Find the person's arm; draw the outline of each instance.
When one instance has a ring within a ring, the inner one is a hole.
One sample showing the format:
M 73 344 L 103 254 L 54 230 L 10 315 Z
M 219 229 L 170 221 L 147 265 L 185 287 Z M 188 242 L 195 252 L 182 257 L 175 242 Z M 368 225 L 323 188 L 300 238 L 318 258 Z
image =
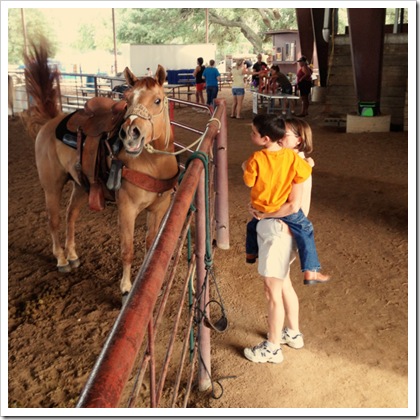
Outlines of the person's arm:
M 303 69 L 303 70 L 305 74 L 306 75 L 302 78 L 308 79 L 311 78 L 312 74 L 308 66 L 304 66 Z
M 303 183 L 294 184 L 292 185 L 292 189 L 287 202 L 284 203 L 277 211 L 269 213 L 263 213 L 256 210 L 251 207 L 251 205 L 249 209 L 252 215 L 258 219 L 268 218 L 273 217 L 284 217 L 297 212 L 302 206 L 302 200 L 304 188 Z
M 193 74 L 194 77 L 196 77 L 198 72 L 199 72 L 199 66 L 197 66 L 194 71 Z

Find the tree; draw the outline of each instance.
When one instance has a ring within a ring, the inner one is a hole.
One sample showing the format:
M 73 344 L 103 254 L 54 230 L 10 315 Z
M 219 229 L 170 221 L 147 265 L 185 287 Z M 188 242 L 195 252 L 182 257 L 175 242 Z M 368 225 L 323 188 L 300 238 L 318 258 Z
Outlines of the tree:
M 296 28 L 296 22 L 295 9 L 272 9 L 260 8 L 258 9 L 233 9 L 235 12 L 232 18 L 226 18 L 223 14 L 226 9 L 209 9 L 209 19 L 211 23 L 227 28 L 238 28 L 243 36 L 247 39 L 252 46 L 255 55 L 268 47 L 265 45 L 269 39 L 271 49 L 271 35 L 268 39 L 266 32 L 273 29 L 289 29 Z
M 209 9 L 209 41 L 217 44 L 219 54 L 223 56 L 227 53 L 236 52 L 250 52 L 257 53 L 271 48 L 272 38 L 265 33 L 271 29 L 288 29 L 297 28 L 295 13 L 295 9 Z M 147 44 L 204 43 L 206 31 L 205 24 L 205 15 L 206 9 L 188 8 L 180 9 L 119 9 L 117 37 L 120 42 Z M 167 22 L 175 23 L 168 26 Z
M 23 64 L 24 39 L 24 32 L 22 26 L 21 8 L 10 8 L 8 12 L 8 64 Z M 57 49 L 57 44 L 54 40 L 53 31 L 43 15 L 38 9 L 24 9 L 24 13 L 26 26 L 27 40 L 28 42 L 42 35 L 51 40 L 51 52 L 54 53 Z

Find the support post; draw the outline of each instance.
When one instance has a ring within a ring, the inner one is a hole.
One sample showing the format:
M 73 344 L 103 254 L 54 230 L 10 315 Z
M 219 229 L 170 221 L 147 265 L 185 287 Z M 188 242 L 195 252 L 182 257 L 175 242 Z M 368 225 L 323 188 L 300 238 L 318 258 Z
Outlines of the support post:
M 196 258 L 196 273 L 197 277 L 196 282 L 196 293 L 200 298 L 198 304 L 200 313 L 198 315 L 203 314 L 206 304 L 209 300 L 209 288 L 205 286 L 206 272 L 205 263 L 206 241 L 206 230 L 205 193 L 204 170 L 201 174 L 196 194 L 195 202 L 196 210 L 195 252 Z M 198 349 L 199 353 L 198 374 L 198 383 L 200 391 L 206 391 L 211 385 L 211 380 L 210 376 L 211 372 L 210 347 L 210 329 L 204 325 L 204 318 L 199 317 L 200 322 L 198 326 Z M 208 309 L 207 307 L 206 316 L 209 317 Z
M 226 106 L 224 106 L 220 119 L 221 127 L 216 139 L 213 152 L 215 167 L 215 208 L 216 230 L 216 240 L 217 246 L 221 249 L 229 249 L 230 245 L 229 240 L 229 212 L 228 189 L 228 155 Z M 216 99 L 215 103 L 218 107 L 221 103 L 225 103 L 225 99 Z

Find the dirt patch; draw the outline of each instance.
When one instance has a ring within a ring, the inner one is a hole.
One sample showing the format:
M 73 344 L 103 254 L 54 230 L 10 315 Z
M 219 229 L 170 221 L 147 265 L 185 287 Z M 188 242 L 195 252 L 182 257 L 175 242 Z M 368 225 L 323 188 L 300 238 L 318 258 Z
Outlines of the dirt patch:
M 334 275 L 334 281 L 323 287 L 305 287 L 297 264 L 293 265 L 292 278 L 300 298 L 301 328 L 305 338 L 305 347 L 298 351 L 284 346 L 285 361 L 280 365 L 254 365 L 243 357 L 243 348 L 261 341 L 266 331 L 266 306 L 261 280 L 255 267 L 244 264 L 244 238 L 247 213 L 248 189 L 243 185 L 240 164 L 253 151 L 249 138 L 252 113 L 250 95 L 247 93 L 242 120 L 228 119 L 229 161 L 230 250 L 217 251 L 217 277 L 229 319 L 229 329 L 223 334 L 212 334 L 212 374 L 214 379 L 222 378 L 223 396 L 214 400 L 208 392 L 193 394 L 190 407 L 223 408 L 403 408 L 408 406 L 408 181 L 407 133 L 399 132 L 364 134 L 347 134 L 341 129 L 322 126 L 321 106 L 311 106 L 308 120 L 313 127 L 315 148 L 312 204 L 310 216 L 315 228 L 318 251 L 323 268 Z M 78 249 L 82 258 L 82 267 L 68 275 L 58 274 L 52 255 L 43 195 L 36 173 L 33 142 L 23 133 L 20 120 L 9 120 L 8 189 L 8 332 L 8 403 L 11 408 L 43 408 L 74 407 L 107 335 L 119 312 L 120 298 L 118 283 L 121 272 L 116 207 L 109 204 L 101 214 L 84 209 L 77 227 Z M 144 248 L 142 219 L 137 222 L 135 272 L 140 268 Z M 205 123 L 205 115 L 181 109 L 177 112 L 180 120 L 196 119 Z M 225 87 L 220 94 L 230 103 L 229 90 Z

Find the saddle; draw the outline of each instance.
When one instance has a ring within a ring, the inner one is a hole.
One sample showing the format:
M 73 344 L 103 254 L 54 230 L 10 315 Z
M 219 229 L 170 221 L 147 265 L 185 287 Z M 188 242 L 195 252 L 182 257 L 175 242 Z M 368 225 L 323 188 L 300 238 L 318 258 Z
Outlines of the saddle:
M 102 97 L 93 97 L 85 103 L 84 109 L 79 110 L 72 114 L 67 121 L 66 128 L 71 132 L 77 133 L 77 149 L 79 161 L 78 166 L 81 182 L 87 185 L 89 192 L 89 206 L 92 210 L 99 211 L 105 209 L 105 192 L 106 190 L 102 176 L 106 169 L 104 167 L 105 159 L 106 141 L 117 133 L 124 117 L 127 102 L 123 101 L 115 102 L 112 98 Z

